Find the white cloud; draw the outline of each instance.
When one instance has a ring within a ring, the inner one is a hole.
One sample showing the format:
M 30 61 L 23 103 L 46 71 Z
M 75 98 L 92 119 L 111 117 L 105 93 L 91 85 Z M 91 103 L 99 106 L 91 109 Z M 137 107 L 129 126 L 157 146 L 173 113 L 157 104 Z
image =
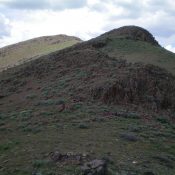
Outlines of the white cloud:
M 81 0 L 76 0 L 78 1 L 70 0 L 27 0 L 23 1 L 19 0 L 0 0 L 0 10 L 3 15 L 3 23 L 1 20 L 2 17 L 0 15 L 0 25 L 1 29 L 0 46 L 2 46 L 35 37 L 46 35 L 61 34 L 74 35 L 86 40 L 96 36 L 111 29 L 120 27 L 124 25 L 137 25 L 145 28 L 151 32 L 161 44 L 165 47 L 169 45 L 175 45 L 175 23 L 174 25 L 175 17 L 175 0 L 141 0 Z M 4 24 L 4 18 L 6 22 Z
M 175 47 L 174 47 L 171 45 L 167 45 L 165 48 L 170 51 L 175 53 Z
M 46 10 L 35 11 L 29 12 L 25 15 L 26 11 L 21 11 L 21 14 L 22 18 L 14 19 L 10 21 L 11 29 L 11 35 L 8 36 L 10 37 L 5 37 L 2 39 L 0 39 L 0 45 L 2 46 L 24 40 L 40 36 L 49 35 L 64 34 L 76 36 L 86 40 L 91 38 L 96 32 L 96 36 L 101 33 L 103 33 L 102 29 L 105 25 L 105 17 L 96 12 L 92 12 L 87 8 L 81 8 L 83 9 L 73 10 L 66 10 L 58 12 L 54 11 Z
M 9 35 L 10 33 L 10 28 L 9 21 L 4 15 L 0 13 L 0 38 L 4 38 L 2 37 Z

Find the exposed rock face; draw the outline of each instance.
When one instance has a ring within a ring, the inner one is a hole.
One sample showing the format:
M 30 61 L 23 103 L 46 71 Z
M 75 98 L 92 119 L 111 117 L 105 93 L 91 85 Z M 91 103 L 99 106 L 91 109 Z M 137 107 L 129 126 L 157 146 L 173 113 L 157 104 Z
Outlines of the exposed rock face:
M 112 36 L 120 36 L 125 38 L 128 39 L 138 40 L 150 43 L 153 45 L 159 46 L 159 44 L 158 43 L 150 32 L 140 27 L 136 26 L 123 26 L 125 27 L 121 27 L 117 29 L 115 29 L 109 32 L 104 34 L 103 36 L 107 35 Z
M 173 76 L 167 72 L 162 69 L 155 67 L 151 65 L 147 65 L 140 68 L 135 69 L 130 71 L 130 74 L 121 75 L 115 80 L 111 80 L 111 83 L 106 83 L 99 85 L 93 89 L 92 89 L 91 93 L 94 99 L 99 99 L 105 103 L 109 104 L 113 103 L 114 104 L 133 104 L 142 105 L 143 107 L 150 108 L 154 110 L 173 108 L 174 109 L 175 108 L 174 104 L 175 100 L 174 95 L 173 95 L 175 91 L 175 86 L 174 84 L 175 80 Z

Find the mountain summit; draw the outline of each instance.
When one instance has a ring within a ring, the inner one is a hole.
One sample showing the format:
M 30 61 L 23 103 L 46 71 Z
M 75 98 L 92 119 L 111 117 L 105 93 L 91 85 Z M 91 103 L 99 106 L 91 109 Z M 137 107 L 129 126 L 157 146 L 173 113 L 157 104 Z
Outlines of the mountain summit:
M 167 50 L 160 45 L 159 44 L 155 39 L 153 35 L 148 31 L 147 30 L 137 26 L 126 26 L 115 29 L 105 33 L 98 37 L 91 40 L 85 45 L 90 44 L 95 48 L 108 55 L 111 57 L 115 57 L 116 59 L 121 58 L 128 61 L 128 62 L 135 63 L 140 62 L 146 64 L 151 64 L 164 68 L 170 72 L 174 74 L 175 74 L 175 54 Z
M 153 44 L 151 45 L 159 46 L 158 42 L 155 39 L 151 33 L 145 29 L 137 26 L 124 26 L 122 27 L 121 27 L 117 29 L 115 29 L 102 35 L 103 36 L 107 36 L 111 37 L 111 36 L 120 38 L 124 37 L 122 38 L 141 41 L 147 42 Z

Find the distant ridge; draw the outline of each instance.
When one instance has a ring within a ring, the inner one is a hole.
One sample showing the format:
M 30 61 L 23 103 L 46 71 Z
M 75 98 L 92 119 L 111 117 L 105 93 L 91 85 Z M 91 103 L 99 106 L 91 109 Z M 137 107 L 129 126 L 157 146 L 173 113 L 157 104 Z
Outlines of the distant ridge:
M 78 38 L 73 36 L 61 35 L 55 35 L 53 36 L 45 36 L 32 39 L 14 44 L 0 48 L 0 71 L 7 69 L 7 68 L 15 66 L 23 63 L 30 60 L 35 59 L 39 56 L 58 50 L 60 50 L 73 45 L 82 41 Z
M 73 39 L 79 41 L 83 41 L 79 38 L 74 36 L 70 36 L 62 34 L 58 35 L 44 36 L 43 36 L 30 39 L 24 41 L 16 42 L 18 43 L 8 45 L 0 48 L 1 49 L 11 49 L 15 47 L 21 46 L 22 45 L 26 45 L 28 43 L 35 42 L 39 43 L 43 42 L 47 42 L 51 44 L 55 44 L 55 42 L 60 43 L 58 42 L 70 41 L 68 40 L 72 41 Z

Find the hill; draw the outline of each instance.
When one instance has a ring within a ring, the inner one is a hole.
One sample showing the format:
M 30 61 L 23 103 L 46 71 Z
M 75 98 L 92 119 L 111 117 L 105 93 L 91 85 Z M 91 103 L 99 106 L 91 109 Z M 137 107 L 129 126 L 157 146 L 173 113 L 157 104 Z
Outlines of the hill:
M 56 35 L 54 36 L 45 36 L 29 40 L 15 44 L 1 48 L 0 49 L 0 71 L 1 71 L 10 67 L 12 67 L 37 58 L 39 56 L 50 53 L 51 52 L 69 47 L 77 43 L 81 42 L 82 41 L 78 38 L 70 36 L 62 35 Z
M 154 48 L 163 49 L 159 45 L 152 37 L 147 41 L 147 32 L 145 37 L 128 38 L 121 39 L 116 29 L 115 31 L 116 35 L 110 32 L 89 41 L 80 43 L 71 47 L 42 56 L 36 60 L 31 61 L 22 65 L 9 69 L 0 73 L 0 130 L 1 134 L 0 143 L 0 158 L 1 166 L 0 173 L 4 175 L 20 174 L 21 175 L 42 174 L 47 175 L 49 174 L 86 175 L 90 173 L 94 175 L 110 175 L 117 174 L 122 175 L 127 174 L 140 175 L 175 174 L 175 120 L 174 116 L 175 106 L 175 79 L 174 75 L 164 68 L 152 64 L 134 63 L 129 62 L 114 54 L 115 48 L 113 44 L 112 51 L 107 52 L 112 38 L 113 43 L 116 37 L 117 43 L 124 41 L 130 46 L 125 48 L 121 47 L 121 51 L 116 44 L 117 53 L 121 52 L 123 55 L 123 49 L 128 53 L 131 45 L 133 49 L 138 50 L 135 46 L 139 43 L 145 44 L 154 50 Z M 102 159 L 108 166 L 102 166 Z M 109 34 L 113 34 L 111 38 L 106 38 Z M 139 28 L 141 33 L 146 31 Z M 91 167 L 92 162 L 87 164 L 85 163 L 94 160 Z M 114 56 L 110 55 L 113 51 Z M 136 26 L 135 30 L 139 31 Z M 107 172 L 102 170 L 107 169 Z
M 115 29 L 111 31 L 104 34 L 96 39 L 95 40 L 96 43 L 101 43 L 101 45 L 99 49 L 110 56 L 115 57 L 118 59 L 119 57 L 128 61 L 132 63 L 141 62 L 145 64 L 151 64 L 164 68 L 170 72 L 174 74 L 175 74 L 175 54 L 165 49 L 159 45 L 159 44 L 152 35 L 151 33 L 150 33 L 146 30 L 139 27 L 133 26 L 125 26 L 118 29 Z

